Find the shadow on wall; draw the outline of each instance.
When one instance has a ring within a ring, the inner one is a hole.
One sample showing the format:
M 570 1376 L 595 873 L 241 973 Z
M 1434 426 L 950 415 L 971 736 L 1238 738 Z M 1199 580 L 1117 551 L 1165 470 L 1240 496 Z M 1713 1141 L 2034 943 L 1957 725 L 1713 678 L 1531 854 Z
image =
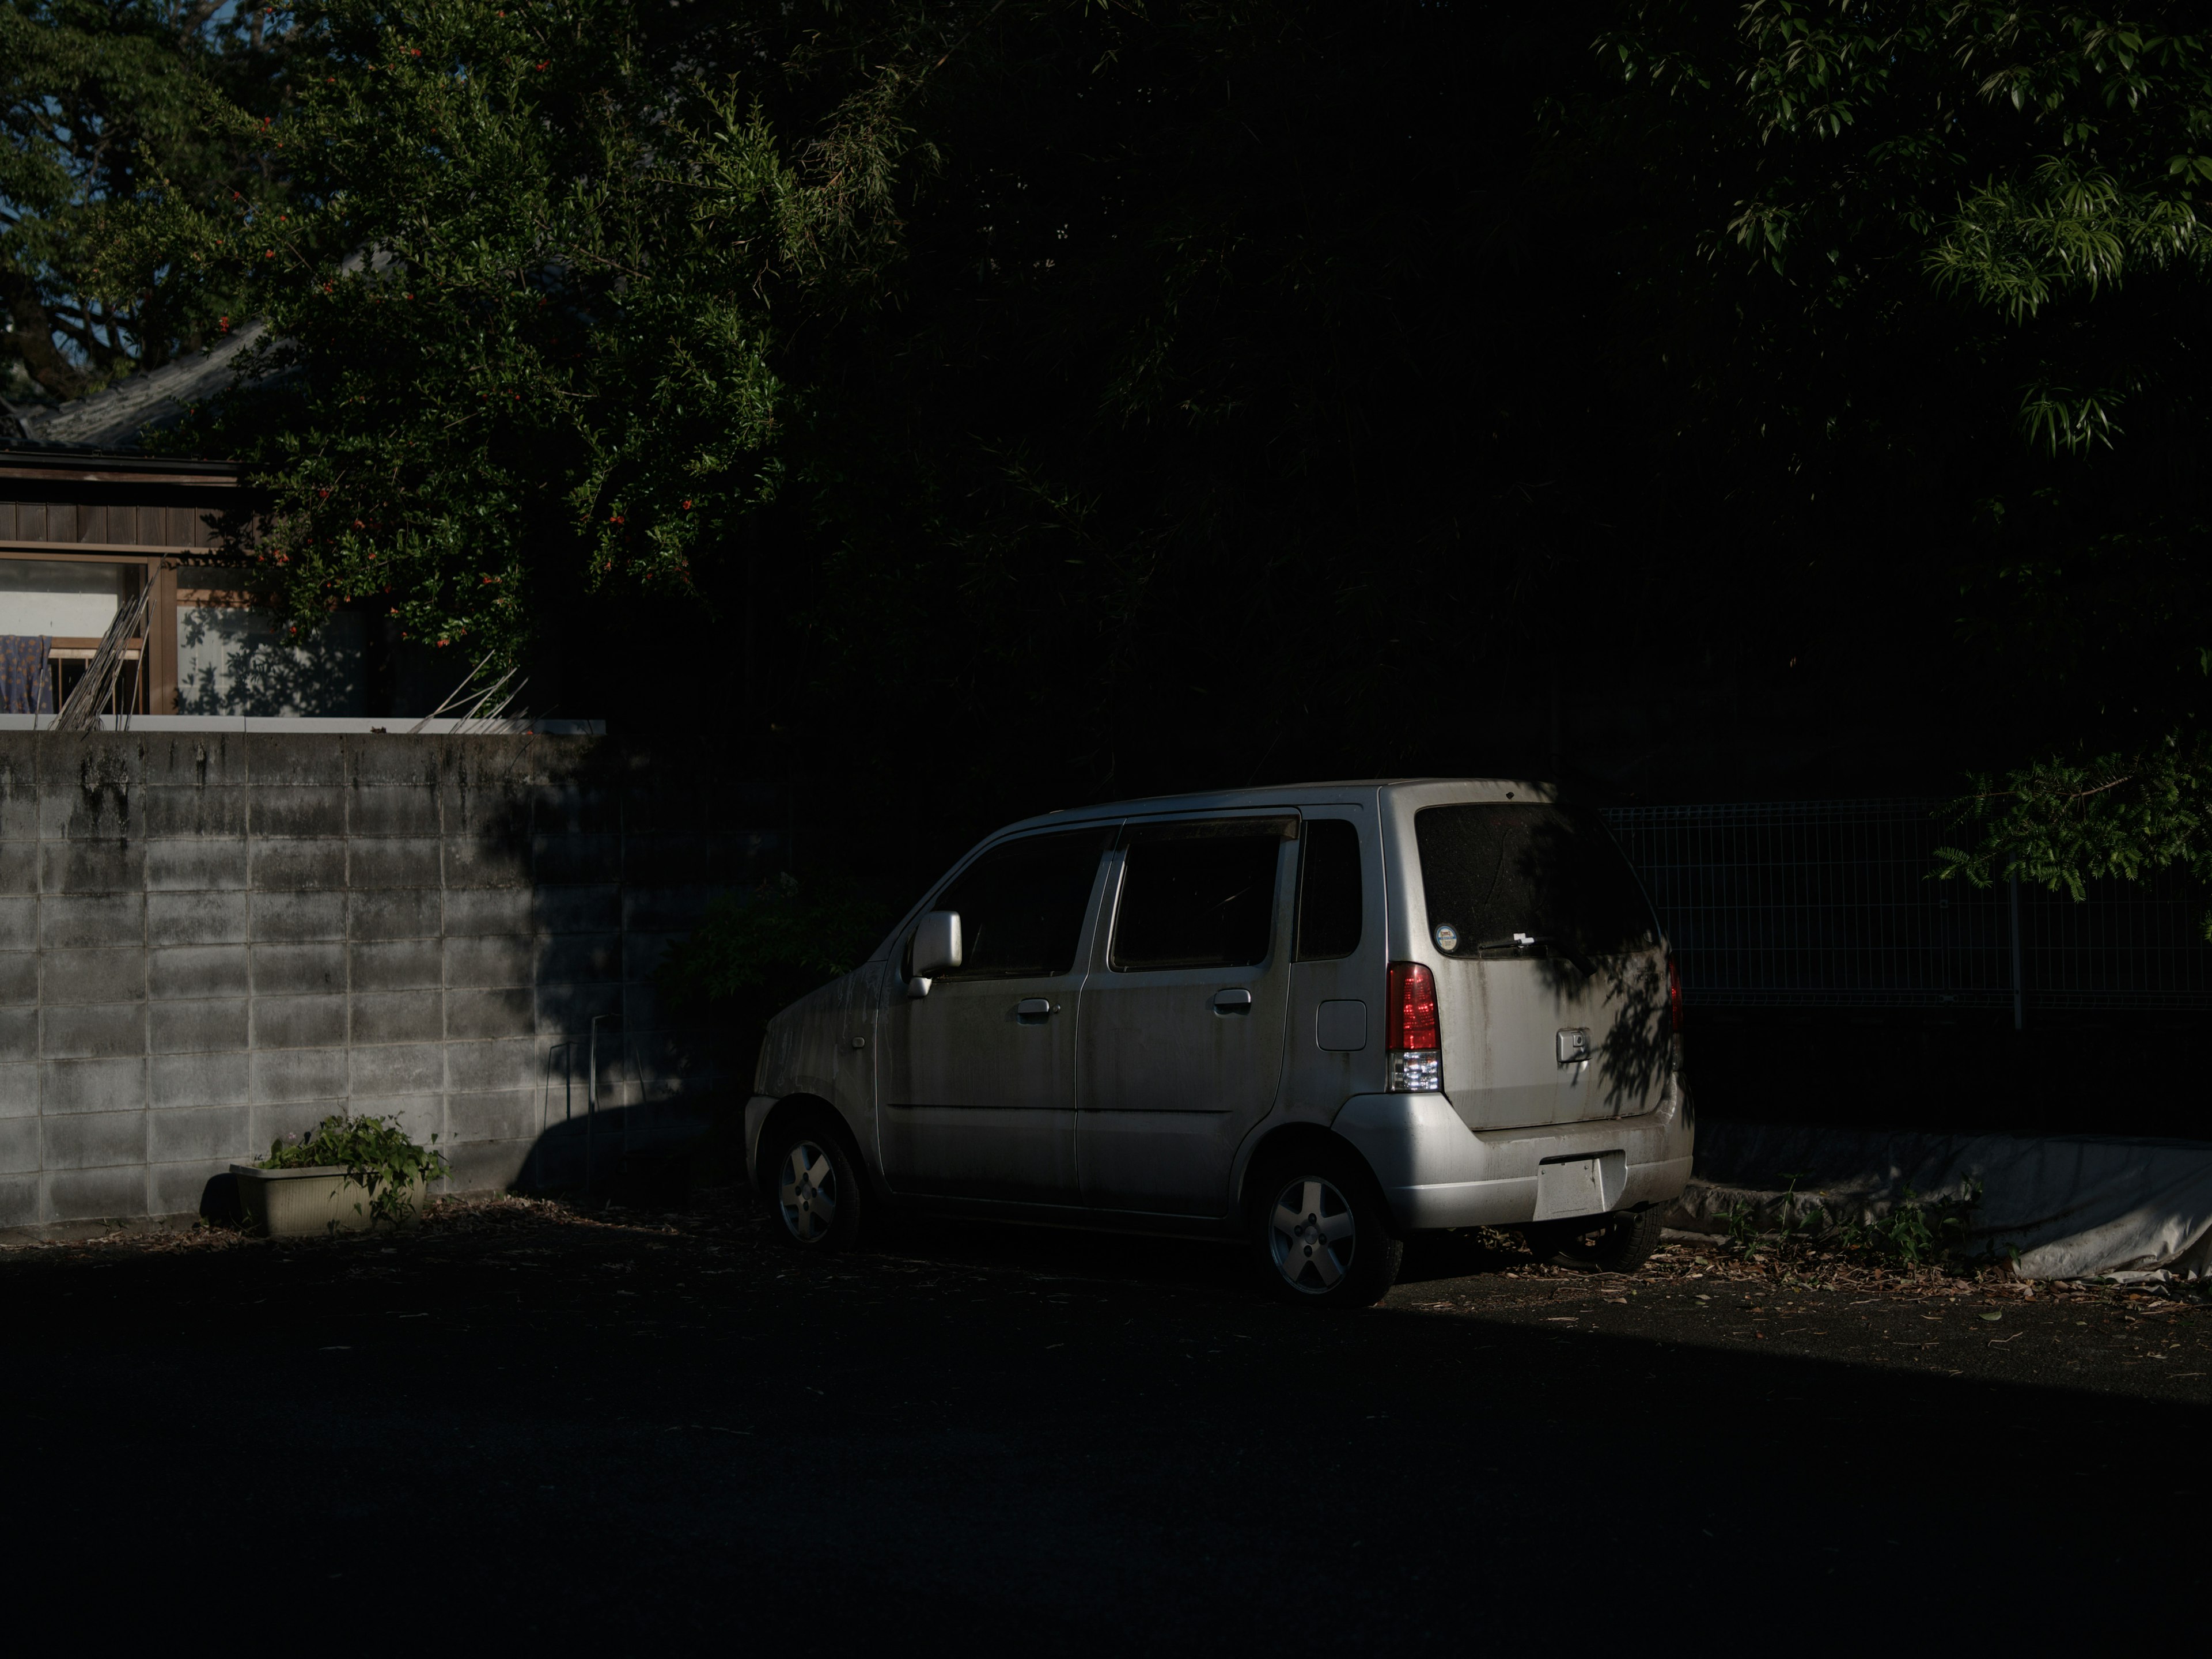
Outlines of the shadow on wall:
M 758 1030 L 718 1007 L 665 1006 L 654 975 L 672 945 L 694 932 L 718 892 L 754 890 L 784 861 L 784 797 L 693 743 L 678 765 L 601 737 L 455 738 L 329 732 L 79 733 L 16 731 L 0 734 L 0 872 L 35 890 L 0 900 L 1 1014 L 1 1101 L 0 1148 L 0 1226 L 178 1213 L 201 1201 L 209 1180 L 339 1110 L 396 1117 L 418 1143 L 437 1135 L 461 1192 L 600 1182 L 599 1152 L 639 1152 L 696 1128 L 690 1101 L 748 1085 Z M 595 1114 L 589 1056 L 594 1029 L 601 1040 Z
M 367 714 L 364 617 L 352 613 L 337 612 L 319 632 L 294 638 L 279 619 L 246 607 L 181 608 L 179 613 L 179 712 L 185 714 L 269 716 L 355 716 Z
M 529 1143 L 516 1178 L 500 1189 L 461 1182 L 454 1190 L 471 1193 L 500 1190 L 609 1201 L 632 1208 L 668 1211 L 684 1208 L 696 1192 L 744 1181 L 743 1100 L 702 1092 L 621 1105 L 576 1103 L 572 1116 L 555 1115 L 544 1131 Z M 237 1177 L 227 1170 L 207 1178 L 196 1208 L 202 1219 L 218 1226 L 241 1227 L 246 1219 Z M 240 1162 L 258 1162 L 266 1148 L 257 1148 Z M 368 1115 L 380 1103 L 364 1102 L 359 1106 Z
M 697 1193 L 740 1183 L 746 1178 L 743 1133 L 743 1091 L 702 1091 L 619 1105 L 602 1103 L 595 1109 L 580 1095 L 564 1116 L 556 1085 L 551 1119 L 520 1160 L 520 1170 L 505 1191 L 596 1199 L 637 1209 L 671 1211 L 684 1208 Z M 207 1179 L 197 1206 L 201 1218 L 216 1225 L 241 1226 L 246 1218 L 236 1176 L 226 1170 Z M 245 1162 L 258 1162 L 264 1149 L 257 1149 Z M 465 1185 L 463 1191 L 495 1190 Z
M 579 1035 L 553 1041 L 543 1047 L 534 1138 L 511 1183 L 515 1190 L 578 1194 L 641 1208 L 678 1209 L 696 1191 L 741 1182 L 746 1176 L 742 1124 L 768 1014 L 775 1011 L 763 999 L 684 1008 L 681 1023 L 670 1029 L 649 1028 L 664 1012 L 646 962 L 627 989 L 629 1012 L 641 1023 L 633 1036 L 609 1018 L 594 1042 L 580 1017 L 568 1025 Z

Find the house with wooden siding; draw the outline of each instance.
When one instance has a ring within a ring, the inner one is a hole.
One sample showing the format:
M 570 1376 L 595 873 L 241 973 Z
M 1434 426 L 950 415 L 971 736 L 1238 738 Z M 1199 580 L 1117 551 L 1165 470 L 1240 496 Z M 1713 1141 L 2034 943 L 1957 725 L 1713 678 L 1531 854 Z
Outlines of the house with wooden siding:
M 106 629 L 147 587 L 152 590 L 145 635 L 127 641 L 110 713 L 149 715 L 371 717 L 428 714 L 451 689 L 455 666 L 399 642 L 366 608 L 338 610 L 313 637 L 300 640 L 252 604 L 246 572 L 222 566 L 218 523 L 243 500 L 236 468 L 225 461 L 153 456 L 143 449 L 144 434 L 174 425 L 191 406 L 227 388 L 236 357 L 258 334 L 252 327 L 206 352 L 125 380 L 100 393 L 55 405 L 0 404 L 0 714 L 47 714 L 60 708 Z

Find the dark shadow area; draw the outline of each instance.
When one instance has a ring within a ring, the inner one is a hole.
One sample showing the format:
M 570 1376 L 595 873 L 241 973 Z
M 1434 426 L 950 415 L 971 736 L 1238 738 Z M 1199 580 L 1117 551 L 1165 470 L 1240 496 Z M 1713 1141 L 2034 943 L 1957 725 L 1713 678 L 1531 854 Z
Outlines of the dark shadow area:
M 1017 1266 L 1025 1273 L 1097 1282 L 1117 1281 L 1200 1289 L 1240 1297 L 1252 1294 L 1244 1247 L 1232 1241 L 1103 1233 L 1079 1229 L 898 1213 L 883 1218 L 869 1245 L 870 1252 L 982 1268 Z M 763 1236 L 774 1242 L 773 1221 L 763 1223 Z
M 1237 1241 L 1147 1237 L 899 1214 L 878 1222 L 869 1248 L 873 1254 L 921 1255 L 942 1262 L 987 1267 L 1018 1263 L 1024 1271 L 1098 1280 L 1125 1280 L 1208 1289 L 1243 1299 L 1261 1300 L 1247 1244 Z M 1409 1235 L 1395 1285 L 1415 1286 L 1532 1267 L 1536 1260 L 1510 1230 L 1470 1228 Z M 774 1222 L 763 1219 L 763 1236 L 774 1243 Z
M 228 1229 L 237 1229 L 245 1226 L 246 1216 L 237 1176 L 227 1171 L 210 1177 L 204 1185 L 198 1208 L 198 1217 L 210 1226 Z
M 17 1490 L 0 1541 L 43 1607 L 84 1606 L 108 1643 L 179 1627 L 251 1575 L 257 1617 L 327 1620 L 385 1592 L 395 1559 L 438 1564 L 422 1611 L 439 1639 L 650 1649 L 730 1638 L 834 1650 L 1242 1651 L 1279 1626 L 1351 1651 L 1461 1653 L 1506 1638 L 1579 1648 L 1560 1625 L 1661 1644 L 1710 1641 L 1715 1625 L 1945 1639 L 2110 1642 L 2116 1575 L 2127 1578 L 2125 1627 L 2154 1630 L 2194 1614 L 2203 1574 L 2184 1563 L 2145 1574 L 2126 1516 L 2177 1512 L 2212 1471 L 2197 1405 L 1717 1346 L 1659 1323 L 1646 1338 L 1575 1328 L 1524 1312 L 1453 1317 L 1403 1307 L 1321 1319 L 1232 1289 L 1206 1249 L 985 1229 L 926 1230 L 888 1250 L 822 1261 L 762 1247 L 750 1215 L 690 1231 L 564 1222 L 542 1209 L 508 1226 L 165 1255 L 27 1253 L 0 1263 L 15 1361 L 0 1381 Z M 195 1513 L 142 1559 L 125 1597 L 84 1538 L 112 1521 L 121 1492 Z M 2061 1536 L 2069 1571 L 2022 1584 L 2021 1563 Z M 281 1513 L 292 1536 L 274 1570 L 264 1518 Z
M 681 1211 L 690 1205 L 692 1195 L 692 1155 L 687 1146 L 657 1146 L 634 1150 L 623 1155 L 617 1164 L 611 1190 L 612 1200 L 628 1208 L 660 1212 Z
M 721 1154 L 714 1127 L 728 1109 L 720 1096 L 674 1096 L 621 1106 L 602 1105 L 595 1110 L 580 1097 L 572 1115 L 563 1119 L 556 1107 L 548 1128 L 537 1138 L 516 1186 L 524 1192 L 580 1194 L 644 1202 L 649 1194 L 659 1209 L 681 1209 L 695 1188 L 722 1184 L 713 1172 L 698 1172 L 694 1167 L 705 1155 L 719 1168 Z
M 1790 1009 L 1703 1009 L 1692 1006 L 1686 1029 L 1686 1067 L 1700 1115 L 1742 1121 L 1972 1133 L 2067 1133 L 2212 1139 L 2212 1024 L 2196 1015 L 2032 1011 L 2027 1030 L 2013 1030 L 2009 1012 Z
M 1531 1266 L 1534 1260 L 1515 1233 L 1486 1228 L 1468 1228 L 1445 1231 L 1419 1233 L 1407 1237 L 1397 1285 L 1409 1285 L 1497 1273 L 1505 1268 Z

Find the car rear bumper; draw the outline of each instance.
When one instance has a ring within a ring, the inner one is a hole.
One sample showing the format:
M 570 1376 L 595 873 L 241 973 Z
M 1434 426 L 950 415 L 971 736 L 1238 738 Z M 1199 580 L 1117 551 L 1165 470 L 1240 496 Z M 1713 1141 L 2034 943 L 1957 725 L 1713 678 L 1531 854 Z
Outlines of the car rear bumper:
M 1364 1155 L 1401 1228 L 1409 1231 L 1477 1225 L 1516 1226 L 1540 1218 L 1553 1192 L 1540 1171 L 1545 1165 L 1595 1160 L 1600 1191 L 1596 1209 L 1549 1211 L 1549 1214 L 1598 1213 L 1669 1201 L 1679 1196 L 1691 1177 L 1694 1133 L 1677 1105 L 1637 1118 L 1508 1130 L 1471 1132 L 1440 1093 L 1359 1095 L 1346 1103 L 1332 1126 Z

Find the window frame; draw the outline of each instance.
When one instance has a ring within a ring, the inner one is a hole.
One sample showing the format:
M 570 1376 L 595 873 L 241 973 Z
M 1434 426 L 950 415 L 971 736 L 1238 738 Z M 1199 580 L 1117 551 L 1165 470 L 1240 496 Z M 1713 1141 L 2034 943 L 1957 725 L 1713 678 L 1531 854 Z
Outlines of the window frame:
M 0 562 L 113 569 L 122 580 L 118 605 L 128 605 L 143 586 L 155 588 L 145 632 L 123 650 L 123 665 L 102 714 L 165 714 L 174 712 L 174 649 L 173 559 L 113 544 L 65 543 L 39 544 L 11 539 L 0 544 Z M 46 669 L 56 714 L 100 643 L 101 635 L 49 635 Z
M 1300 845 L 1293 896 L 1290 941 L 1291 960 L 1293 963 L 1343 962 L 1357 957 L 1368 942 L 1370 918 L 1369 847 L 1360 830 L 1364 819 L 1349 815 L 1303 816 L 1299 833 Z M 1326 955 L 1305 955 L 1302 950 L 1305 890 L 1306 861 L 1310 855 L 1313 839 L 1310 830 L 1322 823 L 1342 823 L 1351 830 L 1353 838 L 1353 866 L 1358 884 L 1358 934 L 1350 950 Z
M 944 908 L 941 901 L 986 860 L 1011 847 L 1052 838 L 1088 835 L 1097 837 L 1098 847 L 1092 866 L 1091 884 L 1068 966 L 1056 973 L 981 973 L 962 968 L 937 976 L 943 983 L 954 984 L 1063 979 L 1086 972 L 1087 950 L 1099 912 L 1101 872 L 1119 848 L 1119 820 L 1109 819 L 1071 825 L 1042 827 L 996 839 L 976 848 L 939 882 L 900 931 L 897 959 L 901 981 L 912 979 L 912 944 L 922 917 Z
M 1276 930 L 1282 898 L 1283 859 L 1279 846 L 1273 889 L 1270 895 L 1268 948 L 1258 961 L 1251 963 L 1214 963 L 1128 967 L 1114 959 L 1127 891 L 1129 848 L 1139 840 L 1209 839 L 1212 835 L 1173 833 L 1180 827 L 1257 824 L 1279 825 L 1278 842 L 1295 845 L 1303 835 L 1303 817 L 1296 807 L 1211 810 L 1173 817 L 1126 820 L 1121 826 L 1112 848 L 1115 865 L 1111 902 L 1102 910 L 1103 935 L 1097 956 L 1103 968 L 1114 975 L 1242 972 L 1257 975 L 1273 968 L 1285 947 Z
M 1613 873 L 1626 879 L 1616 896 L 1634 896 L 1643 924 L 1644 939 L 1602 945 L 1583 940 L 1562 941 L 1571 948 L 1587 951 L 1591 960 L 1618 960 L 1662 946 L 1666 937 L 1656 906 L 1617 836 L 1593 809 L 1565 803 L 1540 799 L 1509 800 L 1435 801 L 1418 806 L 1407 816 L 1408 840 L 1415 869 L 1420 875 L 1421 913 L 1418 920 L 1424 940 L 1447 961 L 1497 961 L 1518 959 L 1518 952 L 1481 951 L 1479 940 L 1470 940 L 1448 951 L 1435 944 L 1434 933 L 1441 919 L 1436 914 L 1436 900 L 1420 835 L 1420 820 L 1430 812 L 1445 812 L 1473 808 L 1552 813 L 1571 825 L 1576 836 L 1589 835 L 1593 844 L 1603 844 L 1617 864 Z M 1472 933 L 1482 932 L 1472 916 L 1466 924 Z M 1541 918 L 1530 917 L 1531 925 L 1540 925 Z

